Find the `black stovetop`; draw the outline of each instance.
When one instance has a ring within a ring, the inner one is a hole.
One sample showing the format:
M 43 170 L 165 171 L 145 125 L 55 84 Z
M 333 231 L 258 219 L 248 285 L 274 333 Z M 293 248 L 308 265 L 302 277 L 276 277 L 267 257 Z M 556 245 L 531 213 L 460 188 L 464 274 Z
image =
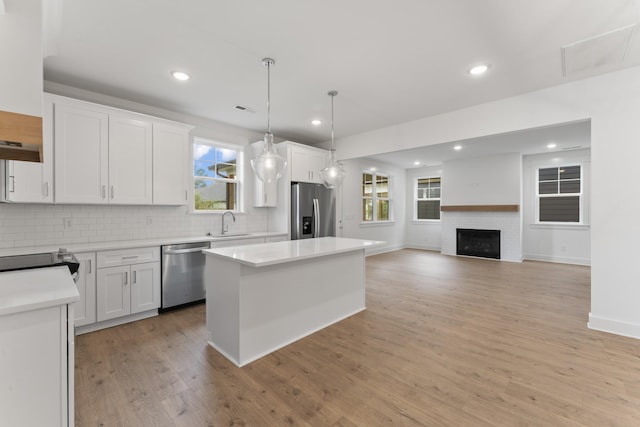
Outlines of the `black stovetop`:
M 60 266 L 67 265 L 72 275 L 79 269 L 79 263 L 73 254 L 62 250 L 54 253 L 43 253 L 0 257 L 0 272 L 9 271 Z

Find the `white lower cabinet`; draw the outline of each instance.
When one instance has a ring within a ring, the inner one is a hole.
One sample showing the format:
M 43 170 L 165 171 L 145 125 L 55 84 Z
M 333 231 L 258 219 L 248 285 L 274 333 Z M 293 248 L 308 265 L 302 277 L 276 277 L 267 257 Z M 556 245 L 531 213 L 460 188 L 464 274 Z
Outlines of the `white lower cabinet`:
M 78 272 L 78 277 L 76 283 L 80 296 L 80 300 L 75 304 L 75 326 L 82 326 L 95 323 L 97 321 L 96 314 L 96 255 L 94 251 L 87 253 L 76 253 L 75 255 L 80 264 Z
M 160 260 L 159 247 L 98 252 L 97 259 L 97 321 L 103 321 L 155 309 L 160 306 Z

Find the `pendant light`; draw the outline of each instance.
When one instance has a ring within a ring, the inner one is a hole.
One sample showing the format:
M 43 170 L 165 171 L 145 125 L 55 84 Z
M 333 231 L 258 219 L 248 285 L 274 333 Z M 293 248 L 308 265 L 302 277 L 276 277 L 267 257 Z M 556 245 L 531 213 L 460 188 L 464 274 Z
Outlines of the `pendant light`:
M 331 149 L 329 155 L 329 161 L 327 166 L 320 171 L 320 177 L 325 187 L 330 188 L 339 187 L 344 179 L 345 173 L 342 165 L 335 159 L 334 138 L 334 98 L 339 92 L 332 90 L 327 93 L 331 98 Z
M 264 144 L 262 153 L 257 157 L 251 161 L 251 165 L 257 176 L 263 183 L 270 183 L 279 179 L 282 175 L 286 168 L 287 163 L 285 159 L 278 154 L 273 143 L 273 135 L 270 128 L 270 67 L 276 63 L 272 58 L 263 58 L 262 63 L 267 69 L 268 82 L 267 89 L 267 131 L 264 137 Z

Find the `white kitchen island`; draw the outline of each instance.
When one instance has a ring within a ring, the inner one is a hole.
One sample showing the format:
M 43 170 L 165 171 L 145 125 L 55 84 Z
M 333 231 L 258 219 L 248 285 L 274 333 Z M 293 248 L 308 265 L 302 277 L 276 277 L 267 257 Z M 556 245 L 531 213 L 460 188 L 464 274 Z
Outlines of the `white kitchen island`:
M 205 250 L 207 256 L 205 272 L 207 328 L 209 335 L 209 344 L 238 366 L 242 366 L 308 335 L 365 309 L 365 249 L 374 247 L 384 243 L 378 241 L 329 237 Z

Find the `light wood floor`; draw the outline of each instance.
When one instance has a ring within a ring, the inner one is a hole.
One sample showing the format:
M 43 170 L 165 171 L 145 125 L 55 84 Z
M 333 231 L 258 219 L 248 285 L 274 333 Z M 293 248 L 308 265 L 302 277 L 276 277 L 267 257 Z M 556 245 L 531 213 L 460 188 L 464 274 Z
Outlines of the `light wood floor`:
M 445 256 L 432 252 L 404 250 L 367 258 L 367 310 L 239 369 L 206 345 L 205 308 L 201 305 L 154 318 L 76 337 L 76 422 L 78 426 L 376 426 L 640 426 L 640 341 L 588 330 L 590 268 L 528 261 L 521 264 Z

